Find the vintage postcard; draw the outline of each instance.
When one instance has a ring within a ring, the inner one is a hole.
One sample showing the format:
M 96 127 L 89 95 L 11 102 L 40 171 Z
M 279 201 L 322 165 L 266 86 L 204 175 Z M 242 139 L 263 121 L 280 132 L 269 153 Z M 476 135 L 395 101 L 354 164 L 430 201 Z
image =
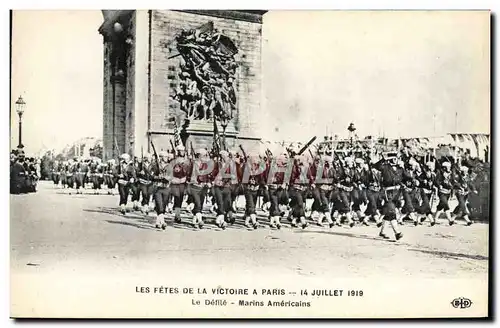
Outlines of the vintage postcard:
M 14 318 L 485 318 L 489 316 L 490 158 L 490 11 L 289 11 L 267 10 L 16 10 L 11 12 L 10 293 L 10 315 Z

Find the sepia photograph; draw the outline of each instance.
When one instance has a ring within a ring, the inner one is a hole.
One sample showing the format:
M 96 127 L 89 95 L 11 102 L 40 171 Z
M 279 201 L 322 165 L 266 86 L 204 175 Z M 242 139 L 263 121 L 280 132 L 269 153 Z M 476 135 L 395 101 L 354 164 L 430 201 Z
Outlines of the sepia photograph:
M 492 315 L 489 298 L 491 193 L 491 12 L 487 10 L 204 10 L 187 9 L 115 10 L 11 10 L 10 15 L 10 193 L 9 198 L 10 318 L 113 318 L 118 319 L 217 318 L 303 318 L 358 319 L 486 318 Z

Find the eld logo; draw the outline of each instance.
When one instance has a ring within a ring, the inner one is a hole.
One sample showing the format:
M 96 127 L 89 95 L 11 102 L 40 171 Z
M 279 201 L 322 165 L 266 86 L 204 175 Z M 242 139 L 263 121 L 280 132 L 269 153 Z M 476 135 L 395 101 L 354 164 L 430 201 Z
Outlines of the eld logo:
M 472 301 L 470 299 L 461 297 L 453 300 L 451 303 L 454 308 L 458 308 L 463 309 L 468 308 L 472 305 Z

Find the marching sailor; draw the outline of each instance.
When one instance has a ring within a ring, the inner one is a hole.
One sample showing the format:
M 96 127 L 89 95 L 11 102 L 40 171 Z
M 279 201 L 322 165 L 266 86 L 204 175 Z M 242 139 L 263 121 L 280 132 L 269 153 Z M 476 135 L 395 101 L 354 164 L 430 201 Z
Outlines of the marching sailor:
M 381 173 L 382 180 L 381 181 L 384 203 L 383 208 L 383 223 L 380 231 L 379 236 L 385 239 L 390 239 L 384 232 L 389 222 L 394 232 L 396 240 L 402 239 L 403 235 L 401 231 L 399 231 L 397 219 L 397 210 L 395 205 L 399 203 L 400 193 L 400 188 L 403 173 L 401 168 L 398 164 L 398 158 L 396 153 L 387 153 L 384 159 L 383 159 L 374 165 Z
M 158 161 L 154 161 L 152 165 L 154 175 L 153 177 L 155 193 L 154 191 L 155 210 L 157 215 L 156 220 L 155 227 L 165 230 L 167 226 L 165 219 L 165 212 L 170 198 L 170 194 L 169 181 L 172 179 L 171 174 L 172 174 L 169 162 L 171 154 L 165 151 L 160 151 L 158 154 Z
M 419 214 L 423 216 L 421 219 L 421 223 L 428 219 L 429 219 L 431 227 L 436 224 L 436 220 L 432 214 L 432 208 L 434 197 L 436 187 L 435 184 L 436 175 L 434 171 L 434 162 L 429 161 L 426 164 L 422 173 L 418 177 L 421 199 L 421 204 L 419 208 Z
M 121 213 L 124 214 L 126 213 L 126 207 L 128 200 L 130 189 L 131 184 L 134 184 L 137 178 L 134 163 L 132 162 L 129 154 L 124 153 L 120 157 L 120 162 L 118 168 L 118 189 L 120 197 L 119 204 Z
M 142 156 L 142 160 L 139 162 L 137 175 L 138 181 L 138 188 L 141 195 L 141 212 L 147 215 L 150 211 L 149 204 L 150 204 L 153 191 L 153 175 L 151 159 L 151 154 L 147 153 Z
M 179 145 L 175 148 L 177 153 L 173 161 L 172 175 L 172 179 L 170 182 L 170 191 L 174 199 L 173 210 L 174 208 L 174 222 L 181 223 L 181 218 L 180 213 L 182 204 L 184 197 L 187 180 L 189 173 L 190 165 L 189 161 L 186 156 L 185 149 L 184 145 Z
M 470 213 L 468 206 L 468 196 L 471 191 L 478 193 L 471 184 L 470 177 L 468 172 L 469 170 L 467 166 L 461 166 L 460 171 L 454 185 L 455 194 L 458 200 L 458 204 L 453 212 L 456 218 L 461 217 L 466 221 L 467 226 L 471 226 L 472 222 L 469 217 Z
M 436 222 L 440 215 L 444 212 L 449 222 L 450 226 L 454 224 L 454 220 L 451 213 L 449 205 L 449 201 L 453 188 L 453 175 L 451 169 L 451 163 L 447 161 L 441 165 L 441 169 L 438 173 L 436 177 L 436 183 L 438 190 L 438 194 L 439 202 L 437 206 L 437 210 L 434 218 Z
M 204 224 L 202 213 L 204 203 L 206 195 L 211 186 L 211 170 L 210 165 L 212 164 L 207 150 L 203 148 L 199 148 L 195 154 L 195 159 L 192 164 L 189 186 L 189 190 L 192 201 L 194 205 L 192 211 L 192 226 L 201 230 Z

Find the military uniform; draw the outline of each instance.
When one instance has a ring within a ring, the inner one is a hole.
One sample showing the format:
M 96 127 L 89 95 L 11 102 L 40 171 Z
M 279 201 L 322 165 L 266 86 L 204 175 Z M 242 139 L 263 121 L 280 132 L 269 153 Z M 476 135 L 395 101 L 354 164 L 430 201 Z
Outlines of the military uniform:
M 189 174 L 189 168 L 190 164 L 188 159 L 184 157 L 177 157 L 174 161 L 172 176 L 172 180 L 170 182 L 170 190 L 171 194 L 174 198 L 174 205 L 173 203 L 174 211 L 174 222 L 181 222 L 180 212 L 182 204 L 184 197 L 186 185 Z
M 169 155 L 165 152 L 161 152 L 159 155 L 159 162 L 153 162 L 152 165 L 154 175 L 153 179 L 154 183 L 154 193 L 155 209 L 157 216 L 156 223 L 156 227 L 165 230 L 166 226 L 165 219 L 165 214 L 166 208 L 170 199 L 170 191 L 169 184 L 172 177 L 171 174 L 167 156 Z
M 380 215 L 382 211 L 383 205 L 383 198 L 381 194 L 381 179 L 382 179 L 380 171 L 374 168 L 370 168 L 367 177 L 367 190 L 366 190 L 368 202 L 367 207 L 365 211 L 365 215 L 373 218 L 377 224 L 379 227 L 382 223 L 380 220 Z
M 435 221 L 432 215 L 432 206 L 431 201 L 434 197 L 435 189 L 435 184 L 436 174 L 432 171 L 430 167 L 432 164 L 429 163 L 427 168 L 418 176 L 419 186 L 420 188 L 421 204 L 419 208 L 418 213 L 424 216 L 421 221 L 422 223 L 427 218 L 430 220 L 431 226 L 435 226 Z
M 124 157 L 122 154 L 122 160 L 119 164 L 118 169 L 118 189 L 120 197 L 119 204 L 121 212 L 124 214 L 126 213 L 126 207 L 131 189 L 131 185 L 134 184 L 137 179 L 136 172 L 135 168 L 129 157 Z
M 402 213 L 406 215 L 413 221 L 415 225 L 418 225 L 419 221 L 416 213 L 419 207 L 418 183 L 417 176 L 414 170 L 410 167 L 406 167 L 403 171 L 402 182 L 402 193 L 404 204 L 402 209 Z
M 345 160 L 348 164 L 338 170 L 336 178 L 338 182 L 338 191 L 337 196 L 334 203 L 335 214 L 337 223 L 339 223 L 340 217 L 345 216 L 347 220 L 350 227 L 354 227 L 354 222 L 352 218 L 351 201 L 352 203 L 352 193 L 355 187 L 354 182 L 354 170 L 350 164 L 350 160 Z
M 472 221 L 469 219 L 470 211 L 468 207 L 468 196 L 471 191 L 475 191 L 471 183 L 470 178 L 468 174 L 468 167 L 462 167 L 460 172 L 457 178 L 454 182 L 454 189 L 458 202 L 458 204 L 452 213 L 457 217 L 462 217 L 466 221 L 467 225 L 471 225 Z
M 384 217 L 384 221 L 381 229 L 379 235 L 384 238 L 389 238 L 384 232 L 384 231 L 389 221 L 397 239 L 398 241 L 404 235 L 398 230 L 397 217 L 397 204 L 399 204 L 401 195 L 401 189 L 400 191 L 403 175 L 402 168 L 394 161 L 398 159 L 392 154 L 387 156 L 387 160 L 381 160 L 373 166 L 381 172 L 382 181 L 381 182 L 382 192 L 383 192 L 382 196 L 384 200 L 384 204 L 382 210 L 382 214 Z
M 141 198 L 141 211 L 146 214 L 149 212 L 149 205 L 153 192 L 153 169 L 152 164 L 149 159 L 149 157 L 146 157 L 139 163 L 137 171 L 138 185 L 138 190 L 140 194 Z
M 194 205 L 192 211 L 193 216 L 192 223 L 193 227 L 197 227 L 201 229 L 204 225 L 202 213 L 204 203 L 207 192 L 211 188 L 212 172 L 205 174 L 201 174 L 207 171 L 209 167 L 207 154 L 204 149 L 198 152 L 198 158 L 193 161 L 190 167 L 189 192 L 191 200 Z
M 232 222 L 233 218 L 232 197 L 233 187 L 238 181 L 235 163 L 228 158 L 224 158 L 215 162 L 214 175 L 215 176 L 213 184 L 213 194 L 217 207 L 217 212 L 216 225 L 224 229 L 226 225 L 225 217 Z
M 300 158 L 295 158 L 294 165 L 292 171 L 289 189 L 290 195 L 290 206 L 292 209 L 292 226 L 297 228 L 297 218 L 298 218 L 303 229 L 307 227 L 307 223 L 305 219 L 305 200 L 309 191 L 309 187 L 312 182 L 312 178 L 308 163 Z
M 249 227 L 258 228 L 256 213 L 256 204 L 260 188 L 265 183 L 266 179 L 265 172 L 266 174 L 266 168 L 264 168 L 263 172 L 253 175 L 249 175 L 248 181 L 243 181 L 242 186 L 244 191 L 245 199 L 245 215 L 246 217 L 245 222 L 245 226 Z M 246 165 L 238 165 L 237 167 L 239 178 L 239 182 L 243 180 L 243 170 L 249 170 L 249 173 L 260 172 L 260 162 L 257 157 L 253 157 L 247 160 Z
M 313 199 L 312 210 L 312 217 L 317 217 L 317 224 L 322 226 L 323 219 L 326 218 L 330 227 L 335 226 L 331 218 L 329 205 L 330 203 L 330 199 L 333 188 L 334 171 L 331 158 L 323 157 L 325 158 L 319 158 L 311 167 L 311 174 L 314 180 L 314 188 L 311 189 Z
M 88 171 L 88 165 L 86 162 L 82 161 L 78 161 L 75 166 L 74 169 L 75 186 L 77 194 L 83 192 L 79 189 L 81 188 L 85 189 L 85 182 Z
M 272 162 L 267 170 L 267 185 L 269 189 L 270 207 L 269 211 L 270 219 L 271 226 L 275 226 L 279 229 L 281 226 L 280 220 L 281 216 L 280 205 L 288 205 L 287 181 L 285 181 L 285 172 L 280 172 L 287 169 L 286 168 L 287 163 L 285 158 L 282 156 L 274 162 Z M 276 167 L 279 172 L 275 172 L 274 167 Z
M 451 196 L 453 190 L 454 180 L 453 174 L 451 171 L 451 164 L 448 162 L 444 162 L 442 166 L 436 177 L 436 183 L 438 190 L 438 195 L 439 201 L 436 212 L 435 217 L 436 222 L 443 210 L 448 220 L 450 225 L 454 225 L 454 221 L 451 215 L 449 204 L 449 200 Z
M 367 200 L 365 189 L 368 183 L 368 173 L 363 167 L 364 162 L 359 157 L 356 161 L 357 164 L 353 174 L 354 187 L 352 193 L 352 199 L 353 203 L 352 207 L 352 211 L 356 213 L 358 220 L 362 220 L 363 224 L 368 225 L 367 219 L 364 214 L 361 210 L 361 205 L 366 204 Z

